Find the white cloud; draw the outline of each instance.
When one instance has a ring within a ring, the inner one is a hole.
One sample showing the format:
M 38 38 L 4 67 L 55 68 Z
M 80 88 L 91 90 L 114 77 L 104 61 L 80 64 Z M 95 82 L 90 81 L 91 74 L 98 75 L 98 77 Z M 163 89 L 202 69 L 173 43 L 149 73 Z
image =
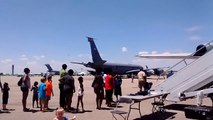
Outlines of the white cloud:
M 19 58 L 19 60 L 26 61 L 30 59 L 27 58 Z
M 19 60 L 25 61 L 29 60 L 25 54 L 24 54 L 20 56 Z
M 60 61 L 52 60 L 50 62 L 51 67 L 52 66 L 54 70 L 58 70 L 61 69 L 61 65 L 63 64 L 67 64 L 68 66 L 68 63 Z
M 195 35 L 198 34 L 196 32 L 202 31 L 200 30 L 204 27 L 200 26 L 191 26 L 193 27 L 186 28 L 185 31 L 190 34 L 189 35 L 188 39 L 194 41 L 198 41 L 202 39 L 199 35 Z
M 127 52 L 128 51 L 126 47 L 123 47 L 121 48 L 122 52 Z
M 201 37 L 194 35 L 195 36 L 190 36 L 189 39 L 194 41 L 201 40 Z
M 27 57 L 27 55 L 23 54 L 19 57 Z
M 45 58 L 45 56 L 43 55 L 39 56 L 33 56 L 34 59 L 39 60 Z
M 28 60 L 27 65 L 36 65 L 38 63 L 35 61 L 29 61 Z
M 77 56 L 80 58 L 88 58 L 92 55 L 88 54 L 78 54 Z M 74 57 L 71 57 L 72 60 Z
M 84 55 L 83 54 L 79 54 L 78 57 L 83 57 Z
M 152 51 L 151 54 L 157 54 L 159 52 L 155 51 Z
M 5 60 L 1 60 L 0 62 L 5 64 L 10 63 L 14 60 L 10 59 L 3 59 Z
M 150 53 L 146 51 L 142 51 L 137 54 L 142 54 L 145 55 Z
M 40 57 L 38 56 L 33 56 L 34 59 L 39 60 L 40 60 Z
M 203 28 L 200 26 L 191 26 L 193 27 L 186 28 L 185 31 L 188 32 L 195 32 L 201 30 Z

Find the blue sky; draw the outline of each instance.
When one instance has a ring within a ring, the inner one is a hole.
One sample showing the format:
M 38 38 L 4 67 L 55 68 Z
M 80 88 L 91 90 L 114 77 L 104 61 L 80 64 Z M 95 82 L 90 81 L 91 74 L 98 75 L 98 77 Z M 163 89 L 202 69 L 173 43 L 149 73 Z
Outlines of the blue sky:
M 29 67 L 33 73 L 46 72 L 45 63 L 50 63 L 54 69 L 60 69 L 62 63 L 67 63 L 69 68 L 72 68 L 78 71 L 86 68 L 76 65 L 71 64 L 70 61 L 79 61 L 87 62 L 91 61 L 89 42 L 87 42 L 86 36 L 94 37 L 96 44 L 103 59 L 113 62 L 137 64 L 144 66 L 148 65 L 152 67 L 167 66 L 168 62 L 157 60 L 145 60 L 134 56 L 141 51 L 152 52 L 152 51 L 163 52 L 193 52 L 198 44 L 206 43 L 213 39 L 213 16 L 212 12 L 213 0 L 0 0 L 0 72 L 7 73 L 11 73 L 11 65 L 15 64 L 15 73 L 22 73 L 24 67 Z

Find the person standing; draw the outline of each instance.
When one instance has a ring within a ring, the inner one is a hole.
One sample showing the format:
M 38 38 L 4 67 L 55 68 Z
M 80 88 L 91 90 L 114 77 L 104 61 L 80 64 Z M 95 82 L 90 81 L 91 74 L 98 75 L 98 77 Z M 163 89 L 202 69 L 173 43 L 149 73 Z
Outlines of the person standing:
M 68 69 L 68 74 L 61 78 L 60 81 L 61 82 L 63 83 L 63 90 L 62 90 L 64 94 L 65 98 L 65 102 L 64 109 L 68 111 L 70 111 L 72 109 L 71 106 L 73 94 L 75 91 L 75 87 L 74 82 L 75 84 L 74 78 L 72 77 L 74 72 L 71 68 L 69 71 Z
M 65 106 L 65 95 L 63 91 L 64 83 L 63 82 L 59 80 L 59 91 L 60 89 L 59 101 L 60 107 L 64 108 Z M 64 64 L 63 63 L 62 68 L 60 71 L 60 79 L 64 77 L 67 73 L 66 71 L 67 67 L 67 66 L 68 65 Z
M 82 111 L 83 113 L 84 111 L 83 98 L 84 92 L 83 81 L 83 77 L 80 76 L 78 79 L 79 83 L 78 91 L 77 96 L 78 96 L 77 105 L 77 111 L 78 113 L 79 103 L 81 103 Z
M 140 90 L 141 93 L 142 91 L 143 86 L 144 87 L 146 80 L 146 75 L 144 71 L 143 72 L 143 68 L 141 68 L 139 73 L 137 74 L 138 78 L 138 86 Z
M 54 96 L 53 88 L 52 83 L 52 75 L 48 75 L 47 80 L 45 83 L 46 85 L 46 100 L 45 107 L 48 111 L 49 107 L 49 100 L 51 99 L 51 95 Z
M 2 92 L 3 92 L 2 97 L 2 102 L 3 110 L 7 110 L 6 104 L 7 105 L 8 104 L 9 92 L 10 89 L 8 83 L 5 82 L 3 85 Z
M 20 79 L 22 79 L 21 92 L 22 90 L 22 100 L 23 110 L 24 112 L 29 111 L 29 108 L 26 107 L 28 94 L 29 94 L 29 90 L 31 86 L 31 81 L 29 76 L 30 70 L 29 68 L 24 68 L 24 76 Z
M 0 87 L 2 90 L 2 85 L 1 80 L 0 78 Z M 0 77 L 1 79 L 1 75 Z
M 112 69 L 108 69 L 107 71 L 107 75 L 105 79 L 105 84 L 106 98 L 106 103 L 108 107 L 111 107 L 111 102 L 113 101 L 112 97 L 113 97 L 114 81 L 114 79 L 112 75 L 111 75 L 112 73 Z
M 94 92 L 96 95 L 96 109 L 99 109 L 100 111 L 102 103 L 104 96 L 104 83 L 103 78 L 101 72 L 102 72 L 101 68 L 97 68 L 96 70 L 96 74 L 92 84 L 93 90 L 94 88 Z
M 41 83 L 39 84 L 38 91 L 38 96 L 40 104 L 40 111 L 43 111 L 43 113 L 45 109 L 45 105 L 46 93 L 46 84 L 45 83 L 46 79 L 45 78 L 41 78 Z
M 118 100 L 118 95 L 121 96 L 122 96 L 121 86 L 122 82 L 121 76 L 116 75 L 115 79 L 115 83 L 114 94 L 116 97 L 117 102 Z
M 134 81 L 134 74 L 133 73 L 131 74 L 132 84 Z
M 32 105 L 33 109 L 34 107 L 34 102 L 36 102 L 37 108 L 39 108 L 38 103 L 38 85 L 37 87 L 38 83 L 39 82 L 35 81 L 33 87 L 32 85 L 31 91 L 33 91 Z

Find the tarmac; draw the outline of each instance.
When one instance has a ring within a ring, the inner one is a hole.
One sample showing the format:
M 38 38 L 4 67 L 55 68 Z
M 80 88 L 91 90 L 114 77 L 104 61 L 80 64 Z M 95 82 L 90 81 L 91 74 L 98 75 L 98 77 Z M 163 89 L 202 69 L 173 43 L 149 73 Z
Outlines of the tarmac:
M 30 92 L 27 101 L 27 107 L 31 109 L 29 112 L 23 112 L 22 107 L 21 101 L 22 97 L 22 93 L 17 83 L 20 77 L 12 76 L 1 76 L 1 83 L 8 82 L 10 88 L 9 95 L 9 99 L 7 107 L 9 109 L 8 111 L 2 110 L 2 107 L 0 107 L 1 111 L 0 112 L 0 120 L 28 120 L 26 119 L 35 120 L 52 120 L 55 116 L 55 109 L 59 107 L 59 95 L 58 82 L 59 76 L 53 76 L 53 83 L 54 95 L 51 99 L 49 103 L 49 107 L 51 110 L 44 112 L 39 111 L 39 108 L 32 108 L 32 92 Z M 129 120 L 185 120 L 187 119 L 182 108 L 186 105 L 196 105 L 196 99 L 190 99 L 186 101 L 175 103 L 170 102 L 165 100 L 165 105 L 168 106 L 165 113 L 152 113 L 152 105 L 153 99 L 149 99 L 141 102 L 140 109 L 141 109 L 142 117 L 140 117 L 138 110 L 132 110 L 129 117 Z M 91 86 L 94 76 L 83 76 L 84 80 L 83 85 L 84 83 L 84 95 L 83 100 L 84 104 L 85 112 L 81 112 L 77 113 L 74 111 L 69 112 L 65 112 L 65 116 L 69 118 L 76 116 L 76 120 L 114 120 L 110 111 L 114 109 L 114 107 L 107 107 L 104 99 L 101 110 L 96 109 L 96 105 L 95 102 L 96 96 Z M 125 95 L 132 93 L 132 94 L 136 93 L 139 89 L 137 83 L 137 79 L 134 79 L 134 83 L 131 83 L 131 79 L 123 79 L 122 86 L 122 94 Z M 148 79 L 148 82 L 152 82 L 154 86 L 158 84 L 163 81 L 163 79 L 157 80 L 156 77 L 151 77 L 153 78 Z M 76 108 L 77 102 L 77 95 L 78 94 L 74 93 L 71 107 Z M 41 76 L 32 76 L 31 79 L 31 85 L 36 81 L 40 82 Z M 204 98 L 203 105 L 211 106 L 213 104 L 209 98 Z M 74 76 L 76 89 L 77 89 L 79 84 L 77 80 L 78 76 Z M 127 110 L 128 106 L 122 104 L 122 108 Z M 0 101 L 2 104 L 2 93 L 0 93 Z M 122 119 L 117 116 L 118 120 Z M 116 99 L 113 94 L 113 99 Z M 81 109 L 81 105 L 79 108 Z

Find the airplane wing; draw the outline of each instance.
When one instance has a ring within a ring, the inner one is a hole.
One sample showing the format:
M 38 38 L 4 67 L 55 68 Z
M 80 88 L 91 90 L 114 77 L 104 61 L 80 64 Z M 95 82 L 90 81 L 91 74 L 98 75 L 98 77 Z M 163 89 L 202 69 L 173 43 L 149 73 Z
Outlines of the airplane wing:
M 133 73 L 137 73 L 141 70 L 139 69 L 134 69 L 136 70 L 132 70 L 125 72 L 128 74 Z
M 89 67 L 95 69 L 96 67 L 95 68 L 96 65 L 94 63 L 90 62 L 86 63 L 82 62 L 72 62 L 70 63 L 83 65 L 86 67 Z
M 85 65 L 87 63 L 81 62 L 72 62 L 70 63 L 76 64 Z
M 200 57 L 201 56 L 194 56 L 190 53 L 162 53 L 156 54 L 158 53 L 154 54 L 146 54 L 140 53 L 135 56 L 137 57 L 143 58 L 156 59 L 196 59 Z
M 210 42 L 209 43 L 204 45 L 202 44 L 201 44 L 196 47 L 196 51 L 193 53 L 167 53 L 169 52 L 161 53 L 154 53 L 140 52 L 135 56 L 138 57 L 142 58 L 157 59 L 196 59 L 203 55 L 212 49 L 213 49 L 213 44 L 212 44 L 213 42 L 212 41 Z

